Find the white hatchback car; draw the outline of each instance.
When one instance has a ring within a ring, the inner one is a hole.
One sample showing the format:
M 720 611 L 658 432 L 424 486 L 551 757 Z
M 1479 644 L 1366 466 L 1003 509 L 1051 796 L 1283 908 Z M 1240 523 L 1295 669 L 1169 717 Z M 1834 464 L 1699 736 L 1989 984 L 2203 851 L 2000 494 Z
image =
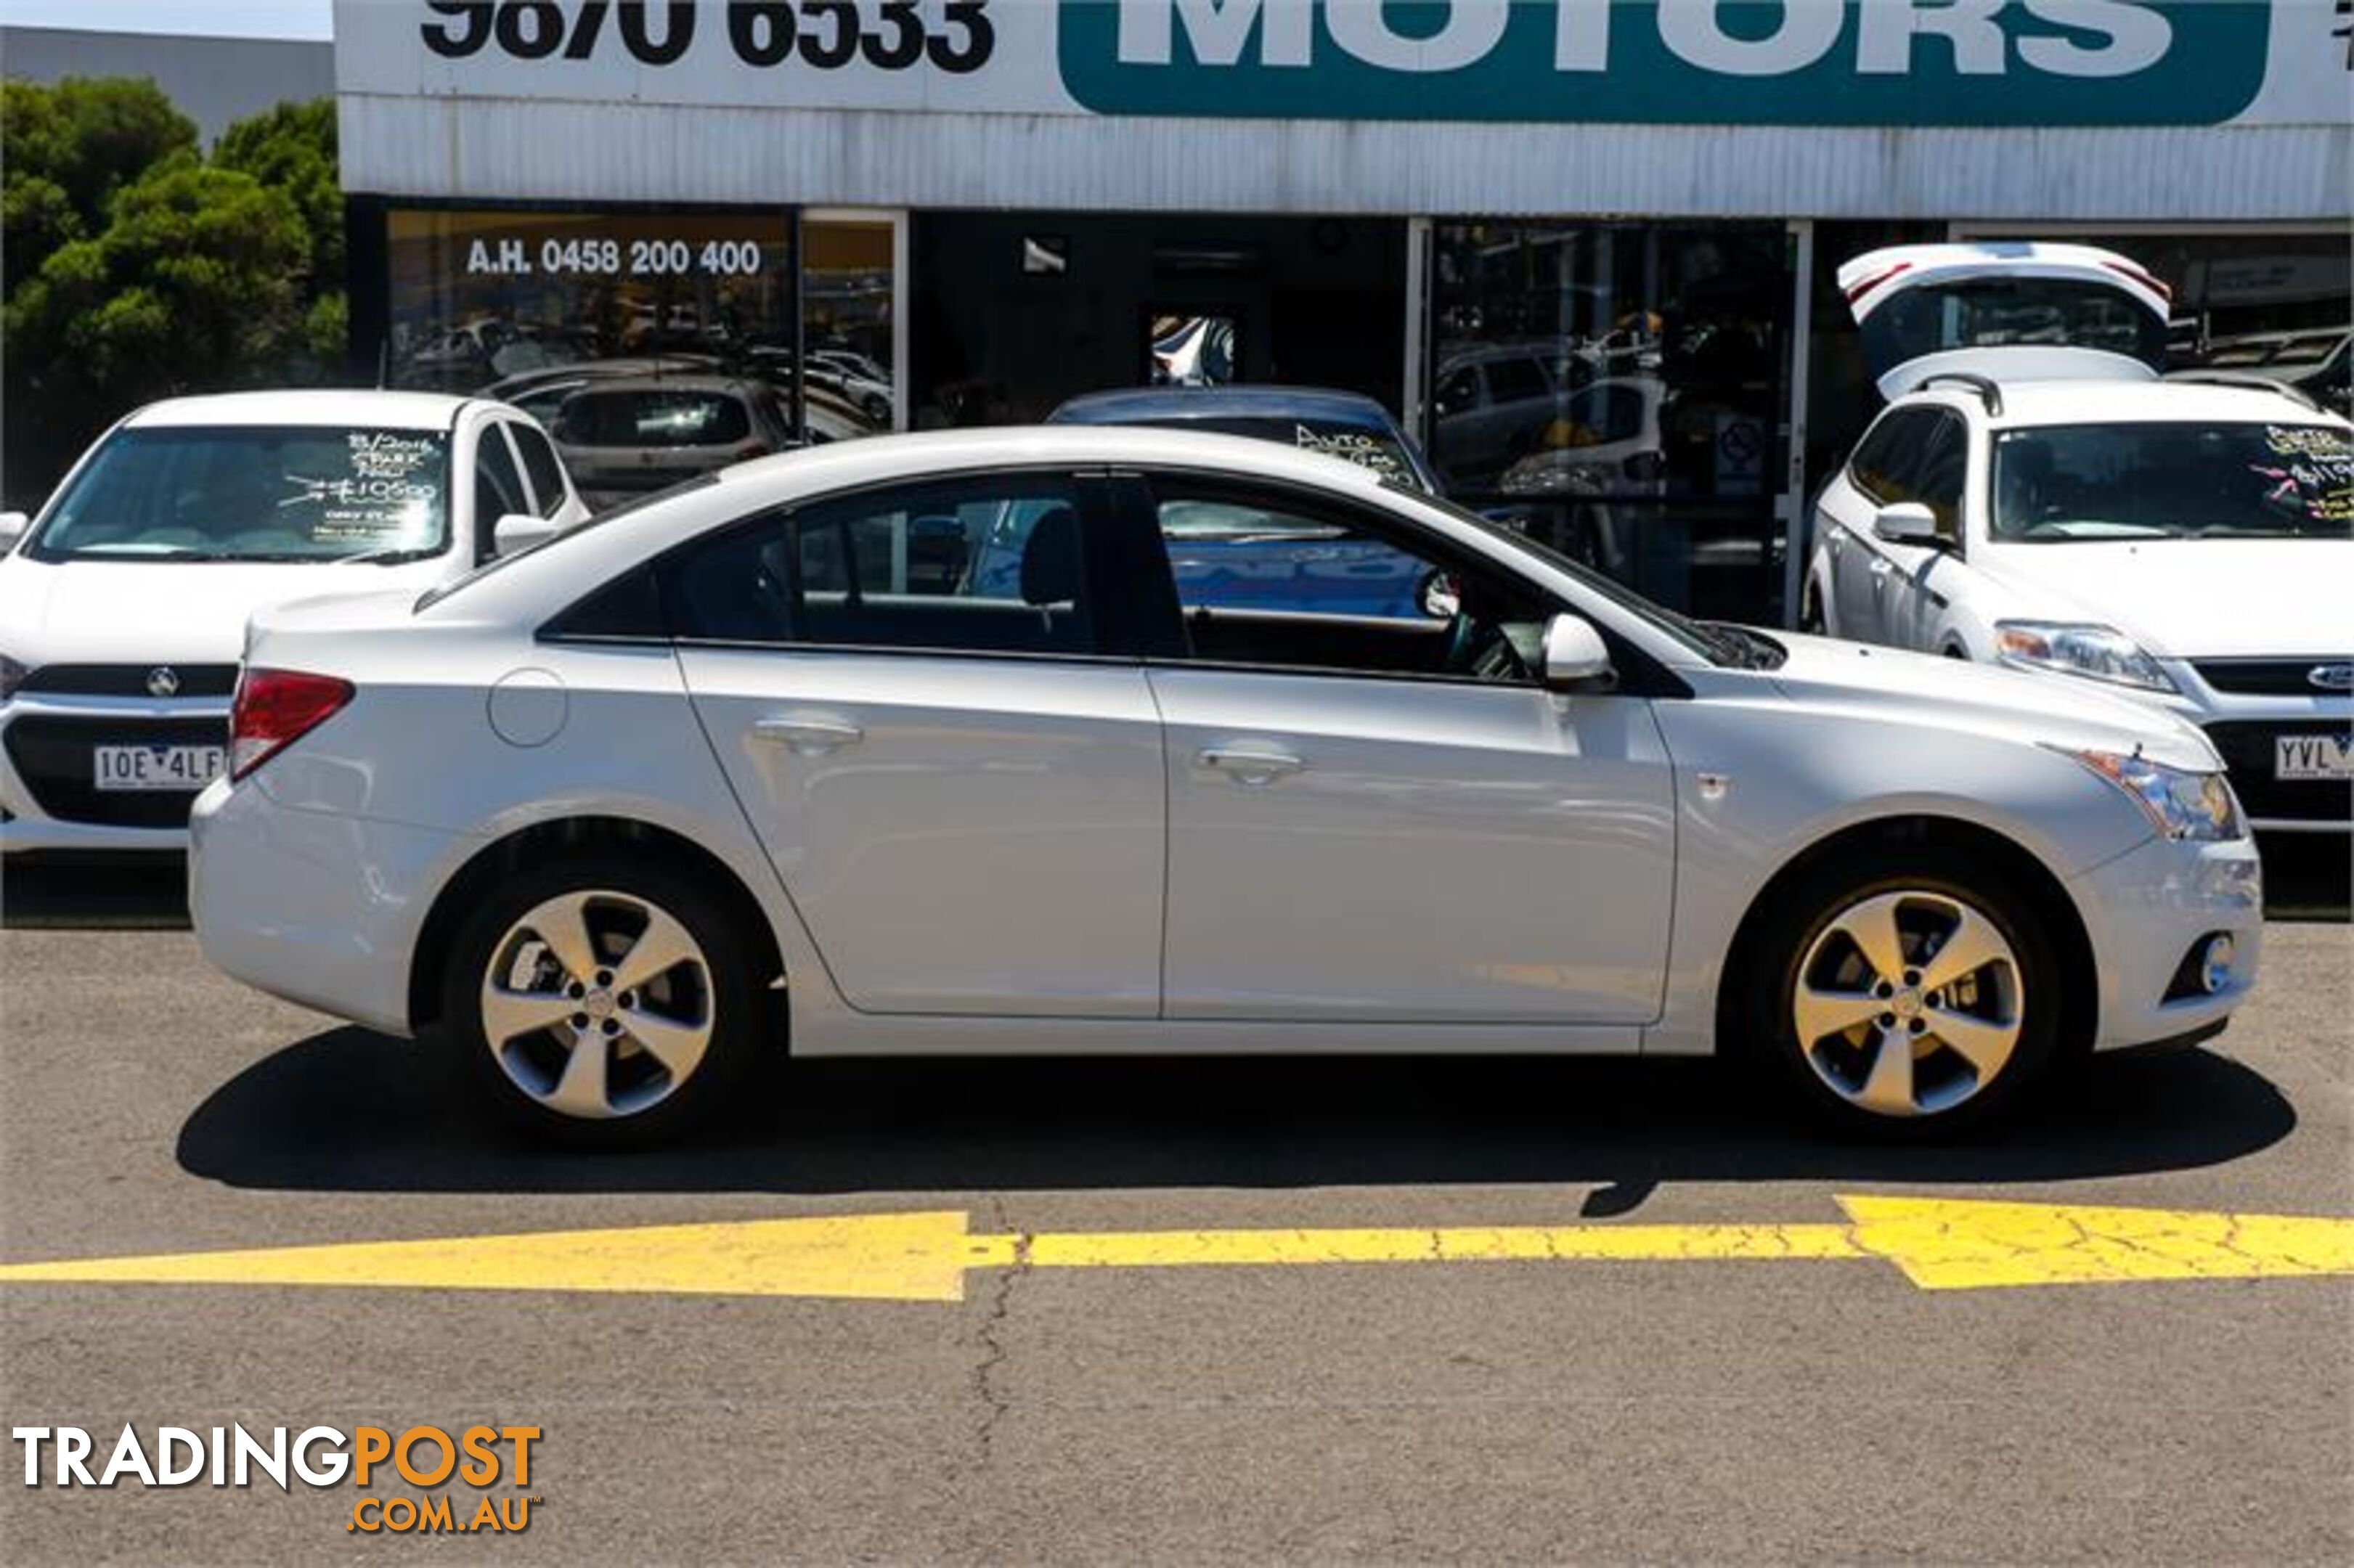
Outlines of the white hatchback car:
M 2212 1034 L 2253 982 L 2260 929 L 2258 864 L 2212 749 L 2191 726 L 2087 687 L 1810 639 L 1686 622 L 1484 521 L 1345 462 L 1255 440 L 1148 429 L 1067 427 L 884 438 L 739 466 L 499 562 L 448 589 L 282 607 L 256 617 L 237 703 L 231 769 L 196 805 L 191 905 L 205 953 L 236 978 L 377 1029 L 443 1032 L 499 1104 L 540 1127 L 596 1141 L 653 1135 L 732 1098 L 745 1071 L 777 1054 L 1299 1051 L 1701 1053 L 1750 1046 L 1821 1110 L 1861 1127 L 1932 1128 L 1992 1112 L 2069 1053 Z M 1237 604 L 1214 571 L 1172 572 L 1165 528 L 1211 506 L 1273 521 L 1234 545 L 1258 592 Z M 906 541 L 953 524 L 979 547 L 1018 539 L 1018 570 L 910 577 Z M 1417 571 L 1426 587 L 1380 614 L 1331 614 L 1323 575 Z
M 138 409 L 101 437 L 69 472 L 37 519 L 0 516 L 0 851 L 179 851 L 195 795 L 223 769 L 231 693 L 249 618 L 256 609 L 289 599 L 398 587 L 411 595 L 474 567 L 504 539 L 514 548 L 587 515 L 547 438 L 527 417 L 504 404 L 421 394 L 311 390 L 180 398 Z
M 1861 258 L 1841 270 L 1883 388 L 1894 397 L 1819 498 L 1807 620 L 1835 635 L 2095 682 L 2161 705 L 2201 726 L 2229 764 L 2232 784 L 2260 830 L 2354 836 L 2354 426 L 2296 392 L 2252 377 L 2156 377 L 2167 323 L 2164 294 L 2124 259 L 2080 247 L 2007 244 L 1909 247 Z

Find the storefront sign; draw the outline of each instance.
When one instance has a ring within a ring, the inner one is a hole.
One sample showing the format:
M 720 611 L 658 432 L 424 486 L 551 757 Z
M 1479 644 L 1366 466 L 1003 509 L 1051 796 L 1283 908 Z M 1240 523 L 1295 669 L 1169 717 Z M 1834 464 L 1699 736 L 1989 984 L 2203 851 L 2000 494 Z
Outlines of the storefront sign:
M 1482 122 L 2002 127 L 2327 122 L 2347 117 L 2345 43 L 2331 39 L 2332 8 L 2317 0 L 343 0 L 338 16 L 338 86 L 347 93 L 1033 114 Z

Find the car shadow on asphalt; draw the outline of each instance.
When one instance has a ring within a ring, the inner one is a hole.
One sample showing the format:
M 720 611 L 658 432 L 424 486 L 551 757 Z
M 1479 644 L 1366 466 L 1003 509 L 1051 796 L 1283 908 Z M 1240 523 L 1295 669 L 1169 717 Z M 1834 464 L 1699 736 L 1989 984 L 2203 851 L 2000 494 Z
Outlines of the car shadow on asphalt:
M 615 1155 L 564 1153 L 519 1139 L 476 1110 L 466 1085 L 431 1049 L 346 1026 L 308 1037 L 257 1063 L 210 1096 L 184 1124 L 176 1156 L 190 1174 L 246 1189 L 429 1192 L 721 1192 L 805 1193 L 1553 1183 L 1590 1186 L 1583 1212 L 1594 1218 L 1632 1212 L 1661 1183 L 1818 1179 L 1968 1184 L 2083 1179 L 2215 1165 L 2270 1146 L 2296 1126 L 2296 1110 L 2269 1081 L 2239 1063 L 2204 1051 L 2094 1061 L 2004 1128 L 1969 1139 L 1911 1148 L 1844 1141 L 1808 1130 L 1743 1075 L 1709 1061 L 1367 1057 L 792 1062 L 773 1075 L 774 1100 L 690 1146 Z

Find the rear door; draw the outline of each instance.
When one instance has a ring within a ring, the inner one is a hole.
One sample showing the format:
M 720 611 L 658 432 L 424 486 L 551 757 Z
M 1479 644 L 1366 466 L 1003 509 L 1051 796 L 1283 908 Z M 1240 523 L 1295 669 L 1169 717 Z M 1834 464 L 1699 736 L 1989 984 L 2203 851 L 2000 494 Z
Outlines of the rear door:
M 992 472 L 877 488 L 769 514 L 705 541 L 668 565 L 663 587 L 686 680 L 710 741 L 846 1001 L 859 1010 L 889 1013 L 1150 1016 L 1160 1005 L 1165 791 L 1159 719 L 1140 662 L 1121 653 L 1116 586 L 1086 518 L 1099 509 L 1100 482 L 1054 472 Z M 915 571 L 906 542 L 961 526 L 969 558 L 1013 510 L 1028 521 L 1014 569 L 989 581 Z

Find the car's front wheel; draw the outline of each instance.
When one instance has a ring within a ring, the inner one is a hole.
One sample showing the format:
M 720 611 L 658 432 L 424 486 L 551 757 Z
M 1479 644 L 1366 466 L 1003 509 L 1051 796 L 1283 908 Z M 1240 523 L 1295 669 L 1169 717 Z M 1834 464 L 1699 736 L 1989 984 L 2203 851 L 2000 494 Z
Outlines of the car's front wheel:
M 1986 1120 L 2003 1112 L 2047 1070 L 2055 1053 L 2062 1008 L 2052 939 L 2041 913 L 2006 879 L 1960 855 L 1925 851 L 1876 874 L 1826 867 L 1787 892 L 1769 918 L 1761 962 L 1751 964 L 1741 1022 L 1767 1028 L 1766 1056 L 1784 1083 L 1816 1111 L 1850 1130 L 1913 1137 Z
M 445 982 L 443 1016 L 453 1045 L 500 1113 L 534 1132 L 589 1148 L 633 1145 L 670 1138 L 726 1108 L 759 1054 L 766 999 L 751 951 L 717 901 L 693 881 L 656 863 L 623 857 L 597 857 L 532 868 L 499 885 L 471 916 L 456 940 Z

